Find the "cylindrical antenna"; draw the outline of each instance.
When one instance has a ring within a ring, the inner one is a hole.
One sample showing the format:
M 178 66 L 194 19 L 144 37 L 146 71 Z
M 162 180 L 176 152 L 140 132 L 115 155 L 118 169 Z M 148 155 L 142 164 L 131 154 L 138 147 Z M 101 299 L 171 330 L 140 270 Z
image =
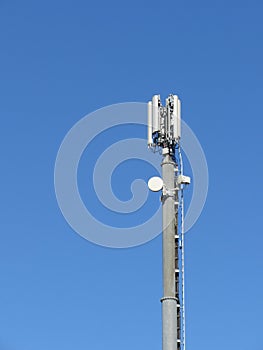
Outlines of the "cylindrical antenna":
M 152 120 L 153 132 L 155 132 L 160 131 L 160 127 L 159 122 L 160 124 L 159 111 L 159 103 L 160 99 L 159 95 L 154 95 L 152 99 Z
M 152 118 L 153 120 L 152 111 L 152 103 L 150 100 L 148 103 L 148 145 L 149 147 L 153 145 L 152 132 L 153 134 L 153 127 L 152 125 L 153 123 Z
M 182 138 L 181 137 L 181 103 L 180 99 L 178 99 L 177 108 L 177 131 L 178 139 Z
M 173 138 L 176 140 L 178 140 L 178 96 L 174 95 L 173 96 Z
M 170 98 L 167 98 L 166 101 L 166 112 L 167 110 L 166 115 L 166 134 L 169 141 L 171 134 L 171 109 Z

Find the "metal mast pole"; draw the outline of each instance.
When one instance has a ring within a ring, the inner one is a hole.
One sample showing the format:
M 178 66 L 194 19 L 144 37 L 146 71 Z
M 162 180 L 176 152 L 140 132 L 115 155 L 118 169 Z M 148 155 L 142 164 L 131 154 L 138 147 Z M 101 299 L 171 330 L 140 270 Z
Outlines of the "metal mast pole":
M 178 263 L 179 255 L 178 249 L 179 245 L 178 226 L 178 195 L 177 190 L 175 187 L 175 175 L 176 165 L 170 152 L 169 148 L 163 148 L 163 154 L 162 171 L 163 181 L 167 189 L 164 192 L 162 197 L 163 209 L 163 285 L 162 312 L 163 325 L 162 328 L 162 336 L 163 350 L 180 350 L 180 317 L 179 294 L 179 267 Z
M 181 103 L 178 96 L 170 94 L 166 100 L 165 107 L 161 103 L 160 95 L 154 95 L 151 101 L 148 102 L 148 147 L 154 151 L 162 149 L 163 158 L 162 165 L 162 173 L 163 179 L 154 177 L 149 180 L 148 185 L 151 190 L 156 192 L 162 190 L 163 230 L 163 296 L 161 300 L 162 304 L 162 317 L 163 321 L 162 332 L 162 350 L 181 350 L 181 343 L 184 350 L 185 350 L 184 297 L 184 281 L 183 274 L 184 270 L 183 249 L 181 256 L 179 253 L 179 241 L 180 237 L 178 226 L 179 196 L 179 191 L 182 191 L 182 184 L 190 184 L 190 178 L 182 174 L 182 159 L 180 151 L 181 125 Z M 178 155 L 180 160 L 180 174 L 175 160 Z M 181 275 L 179 269 L 179 260 L 180 258 L 182 268 Z M 182 249 L 183 247 L 183 230 L 181 235 Z M 181 214 L 183 213 L 183 201 L 182 203 Z M 182 302 L 182 308 L 180 305 L 180 298 Z M 181 333 L 181 323 L 183 328 Z

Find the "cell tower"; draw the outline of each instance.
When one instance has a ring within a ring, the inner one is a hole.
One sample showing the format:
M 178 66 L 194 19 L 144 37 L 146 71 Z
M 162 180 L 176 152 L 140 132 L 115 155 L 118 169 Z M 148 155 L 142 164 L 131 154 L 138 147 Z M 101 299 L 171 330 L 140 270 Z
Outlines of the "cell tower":
M 150 190 L 155 191 L 162 191 L 163 233 L 162 237 L 163 251 L 163 296 L 161 300 L 162 304 L 162 350 L 185 350 L 185 324 L 184 269 L 184 214 L 183 191 L 185 185 L 190 184 L 190 177 L 183 175 L 183 165 L 180 145 L 181 131 L 181 103 L 178 96 L 170 94 L 166 99 L 166 103 L 163 107 L 161 103 L 160 95 L 154 95 L 151 101 L 148 102 L 148 147 L 155 152 L 160 151 L 163 157 L 162 162 L 162 179 L 158 177 L 151 178 L 148 183 Z

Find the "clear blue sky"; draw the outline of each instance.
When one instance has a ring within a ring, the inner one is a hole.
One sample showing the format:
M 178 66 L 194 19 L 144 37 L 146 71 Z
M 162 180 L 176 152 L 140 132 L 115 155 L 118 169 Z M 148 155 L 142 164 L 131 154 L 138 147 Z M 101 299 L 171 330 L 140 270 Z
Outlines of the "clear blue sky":
M 138 248 L 116 250 L 97 246 L 81 238 L 68 226 L 58 207 L 54 193 L 53 172 L 57 150 L 67 131 L 84 115 L 108 104 L 130 101 L 146 102 L 155 92 L 165 96 L 172 92 L 179 94 L 183 102 L 183 117 L 198 137 L 206 154 L 209 168 L 210 184 L 206 206 L 199 220 L 186 236 L 187 334 L 187 346 L 188 350 L 262 349 L 263 282 L 262 277 L 262 162 L 263 26 L 262 22 L 263 6 L 260 1 L 156 1 L 73 1 L 14 1 L 0 0 L 0 55 L 1 172 L 1 180 L 0 305 L 0 350 L 50 350 L 161 349 L 161 236 Z

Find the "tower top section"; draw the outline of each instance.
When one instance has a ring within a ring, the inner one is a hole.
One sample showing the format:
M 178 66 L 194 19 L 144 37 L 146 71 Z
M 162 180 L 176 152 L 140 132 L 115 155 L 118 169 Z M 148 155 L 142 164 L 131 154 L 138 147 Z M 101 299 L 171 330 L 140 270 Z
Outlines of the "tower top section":
M 154 95 L 151 101 L 148 102 L 148 147 L 154 149 L 158 147 L 165 148 L 169 148 L 171 151 L 179 143 L 181 135 L 181 102 L 177 95 L 170 94 L 166 99 L 166 102 L 164 106 L 162 105 L 160 95 Z

